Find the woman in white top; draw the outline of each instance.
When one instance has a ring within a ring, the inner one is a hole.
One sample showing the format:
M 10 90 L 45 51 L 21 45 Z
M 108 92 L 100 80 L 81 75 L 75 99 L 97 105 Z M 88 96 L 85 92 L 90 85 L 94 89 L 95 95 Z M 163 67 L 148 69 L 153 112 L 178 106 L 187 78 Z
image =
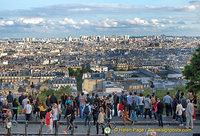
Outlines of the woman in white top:
M 140 101 L 139 106 L 140 114 L 143 118 L 144 112 L 144 102 L 145 98 L 141 92 L 139 98 Z
M 27 101 L 27 103 L 25 107 L 26 111 L 25 116 L 26 114 L 26 120 L 29 121 L 30 119 L 31 114 L 32 110 L 32 106 L 30 105 L 30 101 Z
M 99 131 L 99 125 L 101 125 L 102 129 L 102 134 L 104 134 L 104 127 L 103 126 L 105 115 L 103 107 L 100 108 L 100 113 L 99 113 L 96 127 L 97 135 Z
M 178 120 L 179 117 L 180 119 L 180 126 L 183 126 L 182 115 L 183 108 L 180 102 L 179 100 L 176 108 L 176 113 L 178 118 L 176 119 Z

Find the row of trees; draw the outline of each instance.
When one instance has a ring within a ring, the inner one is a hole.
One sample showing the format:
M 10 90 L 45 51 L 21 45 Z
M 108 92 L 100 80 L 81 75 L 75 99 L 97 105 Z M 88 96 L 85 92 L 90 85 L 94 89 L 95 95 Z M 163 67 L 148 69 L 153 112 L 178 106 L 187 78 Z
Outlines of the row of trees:
M 86 69 L 82 68 L 83 69 L 78 68 L 75 72 L 72 68 L 68 68 L 69 74 L 69 76 L 75 76 L 77 83 L 77 89 L 78 91 L 82 91 L 82 87 L 83 79 L 82 81 L 83 73 L 91 72 L 90 73 L 94 72 L 90 69 Z

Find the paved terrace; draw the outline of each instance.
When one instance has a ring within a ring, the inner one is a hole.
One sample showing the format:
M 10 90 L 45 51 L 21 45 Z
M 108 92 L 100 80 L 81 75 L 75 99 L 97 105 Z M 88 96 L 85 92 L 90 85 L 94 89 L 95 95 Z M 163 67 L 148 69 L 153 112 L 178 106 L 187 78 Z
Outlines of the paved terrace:
M 155 131 L 157 131 L 157 135 L 160 136 L 191 136 L 195 133 L 200 133 L 200 120 L 195 120 L 194 123 L 194 128 L 193 130 L 187 129 L 189 130 L 183 130 L 184 126 L 182 127 L 179 126 L 179 122 L 176 121 L 171 119 L 171 117 L 168 117 L 164 116 L 163 119 L 164 126 L 163 128 L 158 126 L 158 122 L 153 119 L 155 118 L 149 119 L 147 115 L 147 119 L 145 119 L 141 117 L 138 118 L 138 121 L 131 125 L 127 120 L 127 124 L 125 127 L 123 124 L 122 118 L 116 117 L 114 117 L 111 121 L 111 123 L 116 125 L 115 129 L 112 130 L 111 136 L 122 136 L 122 135 L 126 136 L 130 136 L 134 135 L 139 136 L 145 136 L 148 130 L 151 129 L 155 129 Z M 88 135 L 89 126 L 84 126 L 84 120 L 79 118 L 77 116 L 74 122 L 77 127 L 77 128 L 74 129 L 74 135 L 80 136 L 83 135 Z M 20 135 L 21 134 L 25 134 L 25 119 L 24 115 L 19 115 L 18 121 L 17 122 L 19 123 L 13 123 L 12 129 L 12 133 Z M 37 120 L 33 119 L 32 120 L 28 122 L 27 130 L 27 134 L 32 135 L 38 135 L 40 130 L 41 124 L 40 120 L 36 121 Z M 66 127 L 66 122 L 62 115 L 60 122 L 59 120 L 58 134 L 59 136 L 63 134 L 62 132 Z M 89 134 L 92 135 L 96 135 L 96 127 L 92 125 L 91 125 Z M 42 135 L 50 135 L 46 133 L 48 129 L 48 127 L 47 126 L 43 126 L 42 131 Z M 0 135 L 3 135 L 7 133 L 7 129 L 2 127 L 0 127 Z M 68 130 L 68 135 L 70 135 L 72 131 Z M 99 133 L 101 133 L 101 129 L 99 129 Z M 159 131 L 165 131 L 163 132 L 158 132 Z

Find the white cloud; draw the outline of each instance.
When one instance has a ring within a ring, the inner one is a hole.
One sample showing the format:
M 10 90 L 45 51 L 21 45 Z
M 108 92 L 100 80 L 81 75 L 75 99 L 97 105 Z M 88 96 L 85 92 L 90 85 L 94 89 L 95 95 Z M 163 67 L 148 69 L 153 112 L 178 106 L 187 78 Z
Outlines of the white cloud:
M 44 20 L 43 18 L 19 18 L 18 21 L 23 23 L 26 24 L 35 24 L 33 25 L 39 24 L 45 21 Z
M 151 22 L 155 25 L 159 25 L 158 20 L 159 19 L 151 19 Z
M 72 27 L 76 29 L 80 29 L 80 27 L 76 25 L 72 25 Z
M 14 25 L 14 21 L 8 21 L 0 20 L 0 26 L 4 26 L 8 25 L 9 26 Z
M 132 19 L 128 19 L 125 21 L 131 24 L 142 25 L 148 25 L 150 23 L 148 21 L 138 18 L 134 18 Z
M 118 22 L 116 20 L 107 18 L 101 22 L 100 23 L 101 27 L 103 24 L 103 27 L 117 27 L 118 26 Z
M 91 11 L 91 9 L 89 8 L 75 8 L 73 9 L 69 9 L 69 11 L 73 11 L 77 12 L 82 11 Z
M 83 21 L 79 23 L 82 25 L 89 25 L 91 23 L 87 20 L 83 20 Z
M 63 21 L 59 21 L 60 24 L 64 25 L 68 24 L 72 25 L 76 25 L 78 23 L 71 18 L 64 18 L 64 20 Z

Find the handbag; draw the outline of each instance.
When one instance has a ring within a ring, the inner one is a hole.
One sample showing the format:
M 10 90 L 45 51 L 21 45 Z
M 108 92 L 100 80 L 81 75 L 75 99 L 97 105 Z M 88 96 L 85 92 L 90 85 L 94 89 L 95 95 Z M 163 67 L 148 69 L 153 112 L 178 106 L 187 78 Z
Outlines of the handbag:
M 24 109 L 24 114 L 28 113 L 27 112 L 27 108 Z

